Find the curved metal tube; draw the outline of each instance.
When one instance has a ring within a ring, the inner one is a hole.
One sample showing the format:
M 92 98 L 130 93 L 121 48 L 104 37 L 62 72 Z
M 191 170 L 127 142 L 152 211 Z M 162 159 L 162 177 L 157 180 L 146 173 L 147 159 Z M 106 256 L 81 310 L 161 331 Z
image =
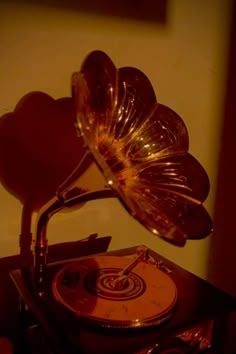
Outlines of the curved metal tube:
M 115 197 L 114 191 L 108 188 L 103 190 L 95 191 L 81 194 L 73 197 L 67 200 L 60 199 L 57 197 L 53 197 L 48 203 L 43 206 L 39 212 L 38 217 L 37 223 L 36 236 L 34 246 L 34 271 L 35 291 L 39 296 L 43 296 L 44 292 L 44 287 L 47 264 L 47 252 L 48 244 L 46 235 L 47 231 L 47 225 L 51 217 L 56 213 L 63 209 L 68 207 L 72 207 L 86 202 L 97 199 L 110 198 Z

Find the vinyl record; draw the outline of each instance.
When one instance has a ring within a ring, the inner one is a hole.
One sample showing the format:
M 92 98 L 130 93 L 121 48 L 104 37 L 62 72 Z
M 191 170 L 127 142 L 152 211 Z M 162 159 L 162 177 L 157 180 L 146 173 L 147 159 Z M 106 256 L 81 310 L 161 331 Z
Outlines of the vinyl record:
M 177 298 L 177 289 L 174 282 L 168 275 L 157 268 L 155 264 L 151 264 L 144 261 L 138 262 L 133 269 L 126 274 L 123 274 L 123 270 L 133 261 L 131 257 L 109 256 L 102 256 L 86 257 L 69 264 L 62 268 L 55 276 L 52 287 L 55 299 L 73 312 L 78 317 L 91 321 L 96 325 L 115 328 L 136 328 L 158 324 L 170 317 Z

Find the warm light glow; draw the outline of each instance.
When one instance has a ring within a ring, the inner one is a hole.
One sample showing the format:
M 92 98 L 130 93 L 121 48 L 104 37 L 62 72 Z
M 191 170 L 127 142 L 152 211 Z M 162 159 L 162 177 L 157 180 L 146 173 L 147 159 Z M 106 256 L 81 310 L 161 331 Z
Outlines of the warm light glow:
M 168 1 L 166 22 L 161 24 L 128 20 L 72 11 L 66 4 L 62 9 L 56 5 L 51 7 L 35 2 L 9 1 L 3 0 L 0 4 L 0 24 L 1 78 L 0 115 L 13 110 L 20 97 L 29 91 L 38 90 L 44 91 L 56 98 L 70 95 L 69 78 L 72 71 L 78 70 L 85 54 L 97 48 L 104 50 L 115 59 L 118 66 L 131 65 L 140 68 L 150 77 L 157 93 L 158 100 L 171 106 L 185 119 L 190 136 L 191 151 L 202 163 L 210 176 L 211 192 L 207 201 L 207 207 L 213 214 L 219 149 L 221 134 L 223 102 L 225 93 L 225 76 L 228 47 L 228 37 L 231 19 L 231 0 L 215 0 L 213 12 L 211 1 Z M 184 267 L 205 278 L 208 261 L 209 238 L 197 242 L 188 242 L 184 248 L 178 250 L 167 243 L 151 237 L 147 231 L 126 215 L 125 211 L 115 201 L 107 201 L 101 204 L 101 200 L 87 205 L 83 213 L 58 214 L 50 225 L 50 243 L 64 242 L 68 234 L 72 241 L 94 232 L 104 235 L 112 233 L 112 250 L 144 243 Z M 0 184 L 0 232 L 4 240 L 1 250 L 1 257 L 18 254 L 18 236 L 21 225 L 21 206 L 18 200 L 8 194 Z M 91 226 L 91 217 L 95 222 Z

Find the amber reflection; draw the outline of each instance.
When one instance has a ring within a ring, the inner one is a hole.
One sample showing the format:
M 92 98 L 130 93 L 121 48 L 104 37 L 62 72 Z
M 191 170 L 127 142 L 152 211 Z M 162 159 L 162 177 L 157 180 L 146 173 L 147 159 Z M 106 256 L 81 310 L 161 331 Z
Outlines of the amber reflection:
M 23 206 L 22 213 L 21 238 L 20 242 L 21 248 L 21 252 L 25 253 L 29 251 L 31 240 L 31 216 L 33 212 L 37 210 L 54 195 L 58 186 L 68 175 L 75 167 L 83 154 L 83 142 L 76 134 L 74 127 L 74 118 L 72 100 L 66 97 L 55 100 L 47 94 L 42 92 L 30 92 L 23 97 L 17 104 L 14 111 L 6 114 L 0 118 L 0 181 L 5 188 L 14 196 L 21 201 Z

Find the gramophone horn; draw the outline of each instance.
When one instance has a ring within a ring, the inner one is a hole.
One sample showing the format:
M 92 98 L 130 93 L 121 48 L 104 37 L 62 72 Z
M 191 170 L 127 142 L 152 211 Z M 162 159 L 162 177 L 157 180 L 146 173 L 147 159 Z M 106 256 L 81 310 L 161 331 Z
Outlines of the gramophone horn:
M 137 69 L 130 67 L 117 69 L 105 52 L 95 51 L 88 55 L 83 64 L 80 72 L 74 74 L 72 78 L 72 88 L 77 116 L 77 127 L 93 157 L 103 173 L 111 188 L 115 191 L 130 213 L 152 232 L 175 244 L 183 246 L 187 238 L 202 238 L 209 234 L 212 229 L 211 219 L 202 204 L 208 195 L 209 189 L 209 180 L 205 171 L 198 161 L 188 153 L 188 135 L 186 127 L 182 119 L 171 109 L 157 102 L 151 83 L 143 73 Z
M 149 230 L 153 233 L 176 245 L 183 246 L 187 239 L 197 239 L 207 236 L 212 230 L 212 220 L 203 205 L 209 191 L 209 179 L 204 169 L 196 159 L 188 153 L 189 144 L 187 129 L 182 119 L 171 109 L 157 102 L 155 94 L 151 84 L 147 77 L 139 70 L 131 67 L 117 69 L 109 57 L 101 51 L 94 51 L 88 55 L 83 63 L 80 72 L 73 73 L 72 80 L 72 93 L 76 114 L 76 125 L 78 132 L 82 137 L 87 148 L 87 152 L 78 167 L 58 189 L 57 196 L 50 201 L 39 213 L 35 248 L 35 267 L 38 279 L 43 278 L 42 264 L 46 265 L 46 225 L 51 215 L 64 207 L 68 207 L 94 199 L 109 197 L 118 197 L 130 213 Z

